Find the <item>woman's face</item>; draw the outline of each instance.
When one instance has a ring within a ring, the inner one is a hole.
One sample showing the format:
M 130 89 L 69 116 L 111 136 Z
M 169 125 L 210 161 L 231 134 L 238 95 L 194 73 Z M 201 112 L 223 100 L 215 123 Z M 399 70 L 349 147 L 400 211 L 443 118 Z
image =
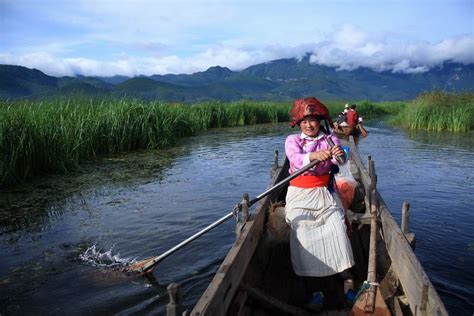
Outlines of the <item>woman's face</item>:
M 300 124 L 301 131 L 306 135 L 311 137 L 315 137 L 318 135 L 320 126 L 320 121 L 317 117 L 311 116 L 306 116 L 308 117 L 304 117 Z

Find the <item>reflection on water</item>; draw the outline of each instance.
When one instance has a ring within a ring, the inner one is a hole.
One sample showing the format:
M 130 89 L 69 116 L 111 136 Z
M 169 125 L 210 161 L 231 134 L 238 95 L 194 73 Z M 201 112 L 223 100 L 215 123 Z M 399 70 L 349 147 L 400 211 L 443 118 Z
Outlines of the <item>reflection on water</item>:
M 169 150 L 133 153 L 100 160 L 83 167 L 81 172 L 33 182 L 26 187 L 11 188 L 0 192 L 0 313 L 9 315 L 90 314 L 163 314 L 168 300 L 166 286 L 171 282 L 179 282 L 183 290 L 184 304 L 191 307 L 208 284 L 235 238 L 232 220 L 211 231 L 166 259 L 155 269 L 153 281 L 138 276 L 125 274 L 110 268 L 160 254 L 227 213 L 248 192 L 252 198 L 266 189 L 275 148 L 282 153 L 285 136 L 292 131 L 284 124 L 276 124 L 214 130 L 181 141 L 178 147 Z M 390 128 L 375 121 L 368 129 L 369 137 L 360 140 L 359 145 L 363 157 L 370 154 L 375 160 L 379 189 L 399 222 L 402 202 L 409 199 L 411 206 L 411 229 L 417 236 L 417 254 L 452 314 L 470 314 L 473 310 L 474 282 L 470 269 L 474 266 L 473 239 L 474 216 L 470 210 L 473 204 L 474 147 L 470 136 L 435 133 L 408 133 Z
M 50 220 L 59 217 L 66 211 L 73 212 L 77 209 L 88 209 L 87 194 L 100 194 L 101 188 L 136 185 L 150 181 L 159 181 L 163 169 L 171 165 L 175 156 L 187 154 L 181 147 L 181 151 L 177 149 L 172 151 L 154 152 L 143 152 L 103 159 L 97 162 L 82 166 L 81 171 L 72 174 L 51 176 L 47 179 L 36 180 L 25 185 L 2 189 L 0 196 L 0 233 L 28 232 L 43 231 L 50 225 Z M 123 200 L 111 200 L 108 204 L 123 203 Z M 10 239 L 13 242 L 20 237 Z
M 453 148 L 464 149 L 471 152 L 474 147 L 474 131 L 469 132 L 465 133 L 453 133 L 439 132 L 417 131 L 409 131 L 405 133 L 407 137 L 419 143 L 432 145 L 433 147 L 444 148 L 455 147 Z

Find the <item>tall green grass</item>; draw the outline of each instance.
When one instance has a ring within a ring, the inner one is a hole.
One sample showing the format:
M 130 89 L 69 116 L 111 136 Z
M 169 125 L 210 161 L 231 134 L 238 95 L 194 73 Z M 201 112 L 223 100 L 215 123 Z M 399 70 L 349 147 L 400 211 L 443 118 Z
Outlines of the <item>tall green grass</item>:
M 11 102 L 0 102 L 0 186 L 17 183 L 27 178 L 45 173 L 66 172 L 73 170 L 82 162 L 104 154 L 112 154 L 139 149 L 165 148 L 173 145 L 178 138 L 192 135 L 210 128 L 238 126 L 261 123 L 289 121 L 288 112 L 293 102 L 257 102 L 245 101 L 229 103 L 213 102 L 194 104 L 167 104 L 129 99 L 88 99 L 83 97 L 72 99 L 59 98 L 35 101 L 28 100 Z M 415 100 L 408 102 L 383 102 L 375 103 L 367 101 L 356 102 L 358 112 L 367 119 L 384 115 L 391 115 L 393 124 L 413 129 L 460 132 L 474 129 L 474 93 L 454 94 L 439 92 L 421 94 Z M 334 118 L 343 110 L 344 103 L 337 101 L 325 102 Z
M 46 173 L 71 171 L 82 162 L 103 154 L 111 154 L 138 149 L 166 148 L 174 144 L 178 138 L 192 135 L 210 128 L 287 121 L 290 103 L 263 102 L 248 102 L 244 101 L 231 103 L 211 102 L 196 104 L 167 104 L 127 99 L 117 100 L 95 99 L 57 99 L 35 101 L 0 102 L 0 186 L 16 183 L 33 176 Z
M 397 113 L 406 106 L 407 102 L 405 101 L 398 101 L 376 102 L 371 102 L 367 100 L 363 100 L 356 102 L 351 102 L 348 104 L 356 104 L 356 109 L 359 114 L 365 119 L 369 119 L 378 117 L 386 115 L 391 115 Z M 344 109 L 344 103 L 339 102 L 335 101 L 329 101 L 324 103 L 328 108 L 333 118 L 337 117 Z
M 433 131 L 465 132 L 474 129 L 474 93 L 451 93 L 440 91 L 431 91 L 433 92 L 422 93 L 413 100 L 409 101 L 377 102 L 362 101 L 356 102 L 358 113 L 366 119 L 377 118 L 381 116 L 388 116 L 388 121 L 394 125 L 413 130 L 419 129 Z M 335 102 L 328 102 L 328 106 L 333 117 L 335 117 L 342 111 L 343 105 Z
M 474 128 L 474 93 L 451 93 L 436 91 L 420 94 L 416 99 L 410 102 L 397 114 L 391 120 L 392 123 L 412 130 L 420 129 L 432 131 L 466 132 Z

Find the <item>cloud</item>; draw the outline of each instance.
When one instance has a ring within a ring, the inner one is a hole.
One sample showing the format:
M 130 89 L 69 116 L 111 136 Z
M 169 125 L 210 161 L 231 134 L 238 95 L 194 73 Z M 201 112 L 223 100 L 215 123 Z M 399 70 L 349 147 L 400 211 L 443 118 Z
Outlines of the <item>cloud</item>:
M 404 43 L 400 42 L 392 42 L 387 38 L 373 38 L 352 26 L 346 24 L 315 50 L 314 49 L 309 62 L 334 67 L 340 70 L 352 70 L 362 67 L 367 67 L 377 71 L 391 71 L 397 73 L 408 73 L 425 72 L 434 67 L 440 65 L 445 61 L 452 61 L 467 64 L 474 63 L 474 35 L 466 35 L 444 40 L 437 43 L 419 42 Z
M 473 34 L 454 37 L 434 43 L 423 41 L 401 42 L 386 34 L 367 34 L 353 25 L 344 24 L 320 42 L 306 43 L 292 46 L 279 44 L 246 45 L 242 43 L 227 43 L 211 45 L 198 45 L 193 48 L 197 51 L 187 56 L 181 56 L 172 53 L 165 44 L 153 40 L 124 44 L 123 47 L 135 46 L 149 55 L 134 55 L 128 52 L 117 53 L 105 61 L 99 59 L 62 57 L 55 54 L 42 51 L 26 54 L 16 54 L 8 53 L 0 54 L 0 63 L 21 65 L 41 70 L 48 74 L 57 76 L 78 74 L 85 75 L 111 76 L 117 74 L 129 76 L 176 73 L 191 73 L 205 70 L 209 67 L 219 65 L 237 71 L 252 65 L 281 58 L 300 58 L 310 51 L 310 62 L 333 67 L 339 70 L 353 70 L 363 66 L 378 71 L 391 71 L 395 73 L 414 73 L 425 72 L 447 60 L 467 64 L 474 63 L 474 38 Z

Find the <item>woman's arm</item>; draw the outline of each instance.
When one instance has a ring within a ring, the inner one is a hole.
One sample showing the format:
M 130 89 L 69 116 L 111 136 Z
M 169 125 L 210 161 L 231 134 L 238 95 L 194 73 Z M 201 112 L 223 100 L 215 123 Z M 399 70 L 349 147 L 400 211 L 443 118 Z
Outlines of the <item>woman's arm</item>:
M 310 154 L 304 153 L 302 147 L 298 140 L 299 135 L 289 135 L 285 141 L 285 152 L 293 168 L 299 169 L 309 162 L 308 158 Z

